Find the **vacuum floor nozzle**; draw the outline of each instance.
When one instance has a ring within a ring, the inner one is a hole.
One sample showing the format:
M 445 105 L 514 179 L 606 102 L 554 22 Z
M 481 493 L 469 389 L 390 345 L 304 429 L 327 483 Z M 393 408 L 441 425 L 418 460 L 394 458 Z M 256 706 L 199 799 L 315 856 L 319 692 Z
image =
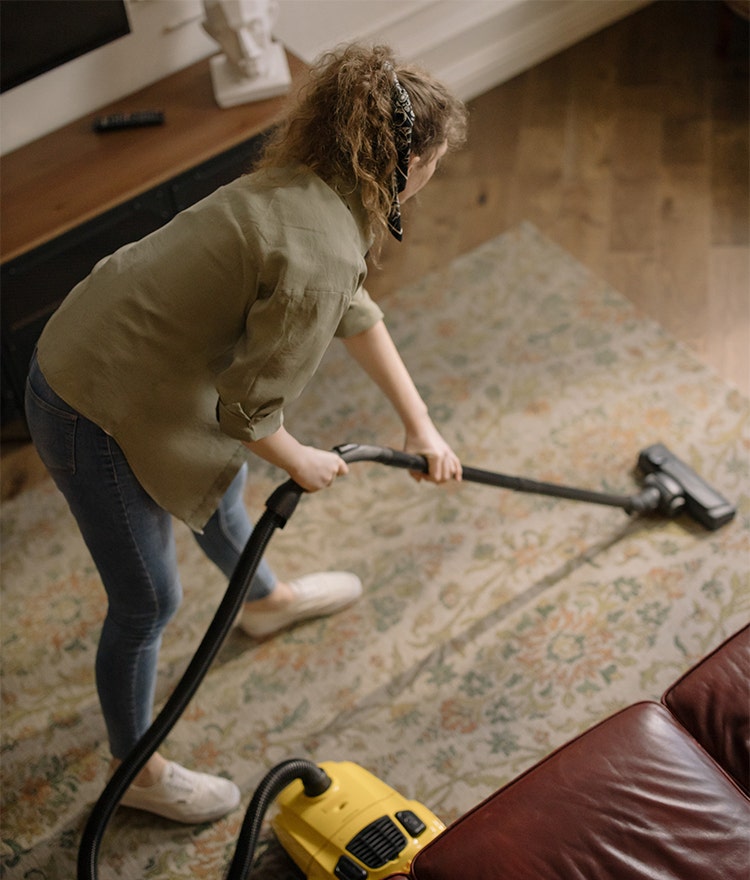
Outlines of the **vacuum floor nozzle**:
M 684 501 L 684 510 L 707 529 L 715 530 L 732 520 L 736 513 L 736 507 L 705 481 L 692 469 L 661 443 L 651 445 L 640 452 L 638 462 L 639 470 L 643 473 L 663 476 L 676 483 Z

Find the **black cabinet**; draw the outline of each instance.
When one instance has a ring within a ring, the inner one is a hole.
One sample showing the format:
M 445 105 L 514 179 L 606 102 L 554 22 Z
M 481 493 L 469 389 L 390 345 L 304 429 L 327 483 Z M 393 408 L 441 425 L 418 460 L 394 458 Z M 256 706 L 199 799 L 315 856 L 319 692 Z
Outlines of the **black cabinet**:
M 29 362 L 36 342 L 46 322 L 70 290 L 91 271 L 97 261 L 127 243 L 142 237 L 165 223 L 174 214 L 167 193 L 161 188 L 145 194 L 122 206 L 117 207 L 46 244 L 3 265 L 0 272 L 2 347 L 2 378 L 7 387 L 3 389 L 3 402 L 12 411 L 3 413 L 4 418 L 22 411 L 23 390 Z
M 250 170 L 262 147 L 264 136 L 259 135 L 93 219 L 47 243 L 2 265 L 0 269 L 0 334 L 2 378 L 2 422 L 22 415 L 25 379 L 33 349 L 46 322 L 70 290 L 87 275 L 98 261 L 123 245 L 139 239 L 158 228 L 179 212 L 240 175 Z
M 265 139 L 265 135 L 258 135 L 249 141 L 225 152 L 213 159 L 172 180 L 169 185 L 175 211 L 179 212 L 193 204 L 223 185 L 250 171 L 260 155 Z

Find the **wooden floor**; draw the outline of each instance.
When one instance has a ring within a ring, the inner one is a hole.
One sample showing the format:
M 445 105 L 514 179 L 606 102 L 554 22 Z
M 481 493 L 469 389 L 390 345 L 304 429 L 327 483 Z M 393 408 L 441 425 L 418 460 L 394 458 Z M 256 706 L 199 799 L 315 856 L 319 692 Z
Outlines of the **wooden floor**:
M 748 23 L 717 0 L 660 0 L 471 102 L 470 138 L 465 149 L 449 158 L 427 188 L 405 208 L 405 243 L 386 245 L 379 270 L 371 274 L 367 287 L 387 305 L 388 291 L 439 268 L 457 256 L 527 219 L 690 347 L 728 382 L 750 396 L 750 218 L 748 128 Z M 9 498 L 42 477 L 42 468 L 29 444 L 6 438 L 0 459 L 0 498 Z
M 406 208 L 404 244 L 389 245 L 382 258 L 382 272 L 368 279 L 369 290 L 383 298 L 389 289 L 440 267 L 459 254 L 526 220 L 629 298 L 746 394 L 750 394 L 750 211 L 748 193 L 748 23 L 717 0 L 661 0 L 471 102 L 470 138 L 465 150 L 450 157 L 427 188 Z

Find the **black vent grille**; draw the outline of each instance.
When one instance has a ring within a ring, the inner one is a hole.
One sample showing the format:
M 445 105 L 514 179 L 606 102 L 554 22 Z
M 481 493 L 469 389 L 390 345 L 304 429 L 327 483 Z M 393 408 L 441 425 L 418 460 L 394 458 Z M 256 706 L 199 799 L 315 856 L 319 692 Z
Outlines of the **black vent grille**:
M 393 821 L 388 816 L 384 816 L 369 825 L 357 834 L 346 847 L 348 851 L 369 868 L 380 868 L 396 857 L 408 845 L 405 837 Z

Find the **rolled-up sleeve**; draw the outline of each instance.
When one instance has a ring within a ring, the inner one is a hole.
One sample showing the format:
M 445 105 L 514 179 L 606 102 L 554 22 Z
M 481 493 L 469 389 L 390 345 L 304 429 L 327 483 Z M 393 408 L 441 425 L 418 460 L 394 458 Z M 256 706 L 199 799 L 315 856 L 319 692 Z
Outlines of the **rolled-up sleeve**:
M 383 313 L 379 306 L 372 300 L 364 287 L 359 287 L 351 301 L 350 305 L 344 314 L 335 332 L 335 336 L 341 338 L 351 337 L 367 330 L 384 318 Z
M 292 291 L 276 289 L 271 296 L 256 301 L 249 310 L 244 334 L 235 347 L 231 364 L 218 376 L 216 385 L 219 396 L 218 413 L 220 427 L 224 433 L 239 440 L 252 442 L 274 433 L 283 423 L 283 408 L 291 401 L 297 398 L 316 370 L 339 325 L 348 305 L 349 297 L 336 292 L 315 290 Z

